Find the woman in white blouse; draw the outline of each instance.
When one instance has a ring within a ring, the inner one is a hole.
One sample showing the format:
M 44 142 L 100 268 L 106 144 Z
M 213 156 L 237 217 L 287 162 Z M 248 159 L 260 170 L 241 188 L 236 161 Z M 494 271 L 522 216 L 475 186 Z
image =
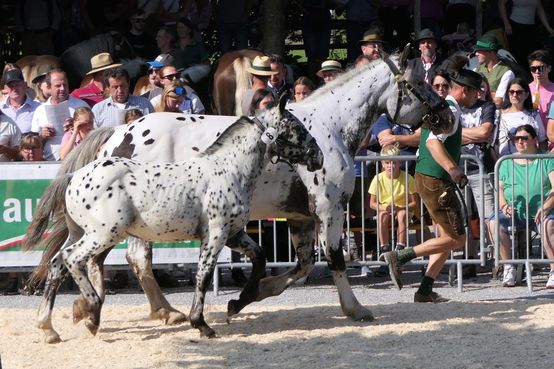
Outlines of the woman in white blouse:
M 510 83 L 505 95 L 503 108 L 500 112 L 499 127 L 499 153 L 501 156 L 517 152 L 511 139 L 517 127 L 527 124 L 531 125 L 536 131 L 540 148 L 546 148 L 547 138 L 543 122 L 538 112 L 533 110 L 531 96 L 528 84 L 525 80 L 518 78 L 514 78 Z

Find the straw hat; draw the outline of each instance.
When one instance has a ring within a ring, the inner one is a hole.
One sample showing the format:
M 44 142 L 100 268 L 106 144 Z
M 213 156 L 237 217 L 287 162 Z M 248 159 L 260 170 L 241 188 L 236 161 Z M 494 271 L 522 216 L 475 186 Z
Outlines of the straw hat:
M 316 73 L 319 77 L 323 78 L 322 72 L 335 70 L 340 72 L 344 72 L 343 71 L 341 63 L 335 60 L 325 60 L 321 65 L 321 69 Z
M 271 62 L 269 56 L 256 56 L 253 61 L 250 67 L 247 67 L 246 70 L 250 73 L 255 75 L 268 76 L 274 75 L 278 73 L 278 71 L 273 71 L 271 68 Z
M 123 65 L 120 63 L 114 63 L 109 53 L 101 53 L 96 55 L 91 58 L 91 71 L 85 74 L 88 75 L 107 69 L 117 67 Z
M 46 76 L 50 70 L 54 69 L 54 66 L 53 66 L 49 64 L 42 64 L 37 67 L 37 69 L 36 76 L 32 79 L 32 83 L 35 84 L 39 82 L 46 77 Z

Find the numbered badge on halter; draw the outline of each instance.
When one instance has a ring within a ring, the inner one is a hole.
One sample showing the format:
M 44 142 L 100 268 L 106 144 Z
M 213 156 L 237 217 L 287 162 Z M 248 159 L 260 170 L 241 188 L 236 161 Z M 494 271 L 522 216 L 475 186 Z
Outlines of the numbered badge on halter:
M 268 145 L 275 142 L 277 138 L 277 133 L 276 129 L 272 128 L 273 127 L 269 127 L 262 133 L 261 138 L 261 140 L 266 144 Z

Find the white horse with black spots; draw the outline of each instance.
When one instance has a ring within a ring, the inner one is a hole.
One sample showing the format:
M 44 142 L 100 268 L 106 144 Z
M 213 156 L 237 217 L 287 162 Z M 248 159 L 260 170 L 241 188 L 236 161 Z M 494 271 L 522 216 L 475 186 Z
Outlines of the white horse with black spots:
M 249 218 L 250 204 L 257 179 L 274 153 L 293 164 L 305 164 L 318 155 L 319 149 L 306 129 L 289 113 L 282 114 L 277 107 L 252 120 L 244 116 L 220 133 L 217 140 L 201 154 L 176 163 L 154 164 L 117 157 L 99 159 L 57 180 L 67 183 L 65 202 L 69 237 L 51 262 L 43 302 L 39 310 L 39 325 L 44 329 L 47 343 L 60 342 L 60 337 L 51 325 L 51 315 L 55 294 L 66 267 L 79 287 L 82 296 L 73 304 L 74 320 L 85 319 L 85 326 L 95 335 L 99 326 L 103 294 L 94 287 L 87 275 L 87 263 L 129 236 L 152 242 L 174 242 L 199 238 L 201 243 L 195 294 L 189 317 L 192 326 L 199 329 L 202 336 L 214 337 L 215 333 L 206 323 L 203 314 L 205 294 L 210 283 L 219 253 L 228 241 L 238 240 L 246 244 L 254 243 L 243 230 Z M 306 147 L 310 147 L 312 156 L 305 156 Z M 320 169 L 320 162 L 314 166 L 309 165 L 311 170 Z M 263 266 L 254 273 L 264 274 Z
M 352 194 L 355 180 L 353 157 L 368 134 L 373 122 L 384 112 L 397 122 L 416 129 L 420 125 L 435 131 L 449 130 L 453 123 L 452 114 L 442 99 L 423 80 L 411 81 L 409 73 L 400 72 L 406 61 L 404 55 L 394 62 L 389 59 L 379 60 L 361 68 L 348 71 L 332 82 L 322 87 L 300 103 L 289 104 L 288 108 L 305 126 L 315 138 L 325 157 L 323 168 L 314 172 L 299 168 L 295 173 L 286 165 L 267 165 L 259 179 L 253 196 L 251 218 L 286 217 L 298 260 L 294 268 L 280 275 L 263 278 L 259 283 L 251 281 L 261 275 L 253 273 L 238 300 L 230 300 L 228 307 L 228 316 L 234 315 L 249 303 L 280 294 L 300 278 L 309 274 L 313 267 L 313 241 L 316 233 L 325 250 L 327 261 L 336 285 L 343 314 L 354 320 L 373 320 L 372 313 L 358 302 L 347 280 L 344 257 L 339 243 L 344 219 L 344 209 Z M 116 130 L 104 147 L 102 155 L 124 156 L 143 161 L 178 161 L 199 153 L 216 136 L 208 121 L 216 118 L 184 116 L 185 124 L 174 124 L 160 120 L 153 116 L 146 116 L 131 129 Z M 151 265 L 151 244 L 141 240 L 130 238 L 127 258 L 149 299 L 152 317 L 158 316 L 170 323 L 180 321 L 183 316 L 169 305 L 152 276 Z M 37 223 L 62 210 L 64 202 L 53 202 L 51 206 L 41 202 L 35 217 Z M 46 228 L 31 226 L 28 233 L 30 246 L 36 243 Z M 62 218 L 54 216 L 54 235 L 63 235 L 67 228 Z M 228 243 L 231 248 L 257 254 L 250 244 Z M 67 166 L 79 166 L 80 154 L 76 153 L 74 162 L 68 161 Z M 87 155 L 95 155 L 98 146 L 92 143 Z M 260 260 L 251 258 L 255 271 Z M 60 244 L 54 236 L 49 242 Z M 144 134 L 149 138 L 149 144 L 145 144 Z M 83 150 L 84 161 L 89 160 Z

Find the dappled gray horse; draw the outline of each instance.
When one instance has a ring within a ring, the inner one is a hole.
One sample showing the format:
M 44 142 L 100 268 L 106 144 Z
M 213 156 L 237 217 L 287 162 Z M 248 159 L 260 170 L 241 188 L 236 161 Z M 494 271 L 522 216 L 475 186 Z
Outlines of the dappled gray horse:
M 74 320 L 85 319 L 85 325 L 93 334 L 97 333 L 104 296 L 103 291 L 96 289 L 87 274 L 87 263 L 131 235 L 150 242 L 174 242 L 191 239 L 200 239 L 201 243 L 195 295 L 189 317 L 192 326 L 199 329 L 203 336 L 214 337 L 215 333 L 206 323 L 203 314 L 205 294 L 210 283 L 219 253 L 228 240 L 249 244 L 255 244 L 243 230 L 249 218 L 251 199 L 257 179 L 275 151 L 281 160 L 286 160 L 291 164 L 307 164 L 306 147 L 310 147 L 313 154 L 317 156 L 317 147 L 306 129 L 287 111 L 282 115 L 277 107 L 252 120 L 244 116 L 221 132 L 216 141 L 199 155 L 180 162 L 160 164 L 146 163 L 118 157 L 99 159 L 74 172 L 54 179 L 54 187 L 65 188 L 66 220 L 69 227 L 69 237 L 51 261 L 42 304 L 39 310 L 39 326 L 45 331 L 47 343 L 60 342 L 60 337 L 51 325 L 51 313 L 57 288 L 68 270 L 82 293 L 73 306 Z M 265 273 L 264 262 L 257 272 L 261 277 Z M 173 115 L 173 124 L 178 124 L 181 115 Z M 308 169 L 321 169 L 321 161 Z
M 435 131 L 449 130 L 453 124 L 452 114 L 442 99 L 424 81 L 411 81 L 409 73 L 402 73 L 406 58 L 378 60 L 366 66 L 348 71 L 301 102 L 288 105 L 288 109 L 300 120 L 315 138 L 324 155 L 324 167 L 314 173 L 299 167 L 295 173 L 285 164 L 266 166 L 258 182 L 253 196 L 251 218 L 286 217 L 298 259 L 294 268 L 280 275 L 264 278 L 258 283 L 251 280 L 260 277 L 253 272 L 248 283 L 258 286 L 255 292 L 244 289 L 238 300 L 230 300 L 227 315 L 237 314 L 248 303 L 281 293 L 298 279 L 309 274 L 313 266 L 313 241 L 317 231 L 336 285 L 342 310 L 345 315 L 354 320 L 373 320 L 371 312 L 360 304 L 353 293 L 347 279 L 344 258 L 339 242 L 343 223 L 344 209 L 353 191 L 355 178 L 353 157 L 376 119 L 384 113 L 396 122 L 416 129 L 422 125 Z M 147 116 L 132 129 L 117 130 L 104 146 L 103 155 L 120 155 L 142 161 L 178 161 L 202 151 L 215 137 L 209 126 L 193 115 L 187 120 L 189 124 L 170 124 L 154 117 Z M 127 258 L 149 299 L 152 317 L 159 317 L 169 323 L 180 321 L 183 316 L 169 305 L 151 275 L 151 249 L 149 244 L 137 239 L 130 239 Z M 34 218 L 46 218 L 63 210 L 63 203 L 47 204 L 41 202 Z M 62 235 L 68 230 L 62 217 L 54 217 L 54 234 Z M 46 228 L 28 232 L 31 245 L 37 241 Z M 236 242 L 227 246 L 244 251 L 251 250 L 251 245 Z M 144 131 L 153 141 L 147 144 L 142 137 Z M 89 155 L 94 155 L 98 147 L 90 144 Z M 259 259 L 251 259 L 256 270 Z M 80 165 L 69 161 L 66 165 Z M 51 242 L 60 242 L 53 238 Z

